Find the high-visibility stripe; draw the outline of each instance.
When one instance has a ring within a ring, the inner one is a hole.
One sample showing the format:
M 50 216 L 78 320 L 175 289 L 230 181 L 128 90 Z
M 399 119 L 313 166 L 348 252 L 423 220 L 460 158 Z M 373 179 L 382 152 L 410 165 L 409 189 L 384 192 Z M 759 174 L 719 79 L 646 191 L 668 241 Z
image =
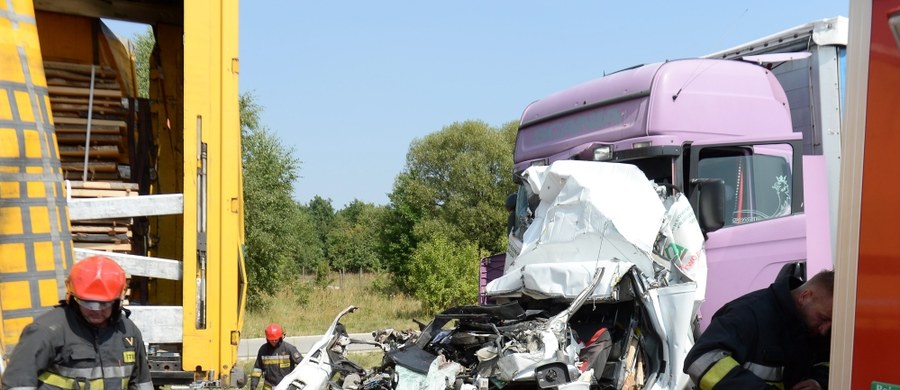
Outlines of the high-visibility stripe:
M 7 390 L 36 390 L 36 387 L 12 387 Z
M 263 357 L 262 362 L 263 365 L 279 365 L 290 364 L 290 356 L 286 355 L 282 356 L 271 356 Z
M 141 383 L 137 384 L 137 390 L 154 390 L 154 386 L 153 386 L 152 382 L 143 382 L 145 383 Z M 127 388 L 127 383 L 126 385 L 122 388 Z
M 743 368 L 744 368 L 765 381 L 770 382 L 781 382 L 783 379 L 784 366 L 777 367 L 767 366 L 754 363 L 748 362 L 743 364 Z
M 70 377 L 49 371 L 45 371 L 37 378 L 41 381 L 47 384 L 66 389 L 79 390 L 103 390 L 104 386 L 104 379 L 116 379 L 117 377 L 110 376 L 91 379 L 82 376 Z M 119 377 L 122 389 L 128 388 L 130 371 L 129 369 L 129 376 Z M 152 383 L 145 383 L 146 390 L 152 390 Z M 141 384 L 137 385 L 140 389 Z M 72 372 L 74 369 L 70 369 Z
M 830 362 L 822 362 L 818 363 L 817 363 L 812 367 L 819 367 L 830 368 Z
M 103 390 L 104 386 L 103 378 L 83 381 L 76 381 L 76 379 L 65 377 L 49 371 L 45 371 L 37 377 L 41 382 L 64 389 L 77 390 Z
M 688 367 L 687 372 L 692 379 L 694 383 L 698 383 L 705 372 L 717 362 L 723 358 L 731 354 L 725 350 L 717 349 L 705 353 L 699 357 Z
M 773 386 L 779 389 L 780 390 L 785 390 L 784 384 L 781 382 L 771 382 L 767 381 L 766 383 L 771 386 Z
M 739 366 L 736 360 L 729 356 L 725 356 L 713 365 L 702 377 L 699 384 L 701 390 L 710 390 L 724 378 L 730 371 Z
M 106 367 L 78 368 L 74 368 L 58 365 L 54 365 L 49 369 L 64 377 L 77 378 L 81 377 L 89 379 L 104 378 L 115 378 L 130 377 L 134 369 L 133 365 Z

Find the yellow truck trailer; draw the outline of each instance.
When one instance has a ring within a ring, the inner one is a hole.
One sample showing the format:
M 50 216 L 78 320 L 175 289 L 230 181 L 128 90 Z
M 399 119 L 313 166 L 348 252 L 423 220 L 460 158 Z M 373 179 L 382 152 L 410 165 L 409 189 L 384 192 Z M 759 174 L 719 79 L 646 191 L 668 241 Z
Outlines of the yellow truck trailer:
M 64 277 L 72 264 L 99 251 L 119 262 L 130 276 L 126 297 L 132 318 L 142 330 L 148 345 L 155 385 L 204 381 L 223 386 L 240 386 L 244 374 L 235 365 L 246 300 L 246 277 L 243 260 L 244 235 L 238 88 L 238 4 L 236 0 L 206 1 L 157 0 L 15 0 L 0 3 L 0 349 L 2 370 L 24 326 L 65 297 Z M 105 28 L 103 18 L 143 23 L 151 27 L 156 43 L 150 63 L 149 98 L 137 98 L 133 61 L 124 46 Z

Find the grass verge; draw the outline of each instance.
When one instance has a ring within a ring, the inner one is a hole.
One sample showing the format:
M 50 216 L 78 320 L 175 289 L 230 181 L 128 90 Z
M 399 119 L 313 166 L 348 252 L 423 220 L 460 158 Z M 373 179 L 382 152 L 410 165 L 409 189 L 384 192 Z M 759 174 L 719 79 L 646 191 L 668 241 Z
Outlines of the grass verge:
M 385 274 L 355 274 L 333 275 L 333 282 L 326 287 L 314 287 L 313 276 L 302 277 L 297 282 L 302 288 L 293 287 L 285 288 L 276 295 L 262 298 L 269 305 L 266 310 L 247 311 L 241 337 L 254 338 L 263 337 L 265 326 L 273 322 L 281 325 L 288 336 L 315 335 L 322 334 L 330 325 L 336 315 L 350 304 L 360 307 L 356 312 L 345 316 L 341 321 L 349 333 L 366 333 L 383 328 L 406 329 L 418 329 L 414 319 L 426 322 L 430 321 L 433 315 L 422 311 L 420 302 L 415 299 L 379 286 L 388 286 Z

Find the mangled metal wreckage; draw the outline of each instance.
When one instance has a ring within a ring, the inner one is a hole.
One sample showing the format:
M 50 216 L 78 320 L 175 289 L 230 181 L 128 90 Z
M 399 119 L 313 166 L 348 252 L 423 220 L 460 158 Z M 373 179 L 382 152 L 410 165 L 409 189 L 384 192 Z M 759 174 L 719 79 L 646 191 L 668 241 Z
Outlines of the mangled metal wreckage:
M 629 164 L 559 161 L 548 167 L 530 167 L 524 174 L 504 274 L 487 285 L 485 293 L 497 303 L 493 305 L 456 307 L 441 313 L 425 328 L 416 343 L 387 353 L 394 365 L 397 389 L 442 389 L 447 386 L 459 389 L 517 388 L 600 389 L 609 388 L 686 389 L 689 379 L 682 372 L 683 358 L 692 345 L 697 310 L 705 295 L 706 268 L 702 234 L 690 205 L 682 194 L 669 194 L 667 188 L 648 181 L 641 171 Z

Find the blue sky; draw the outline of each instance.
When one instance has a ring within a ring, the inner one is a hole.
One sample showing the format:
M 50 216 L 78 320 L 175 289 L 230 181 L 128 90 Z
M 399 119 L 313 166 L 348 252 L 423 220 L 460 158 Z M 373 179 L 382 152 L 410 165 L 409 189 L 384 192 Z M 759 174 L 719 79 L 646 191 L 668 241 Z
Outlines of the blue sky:
M 251 91 L 264 109 L 262 120 L 301 161 L 300 177 L 295 184 L 295 199 L 305 204 L 316 195 L 331 199 L 336 210 L 355 200 L 386 205 L 395 178 L 403 169 L 410 142 L 458 121 L 478 119 L 496 127 L 518 118 L 528 103 L 559 90 L 632 65 L 708 54 L 815 20 L 848 14 L 848 1 L 693 1 L 640 2 L 496 0 L 492 1 L 421 2 L 381 1 L 242 1 L 240 8 L 240 91 Z M 131 36 L 135 27 L 113 22 L 110 26 L 120 35 Z

